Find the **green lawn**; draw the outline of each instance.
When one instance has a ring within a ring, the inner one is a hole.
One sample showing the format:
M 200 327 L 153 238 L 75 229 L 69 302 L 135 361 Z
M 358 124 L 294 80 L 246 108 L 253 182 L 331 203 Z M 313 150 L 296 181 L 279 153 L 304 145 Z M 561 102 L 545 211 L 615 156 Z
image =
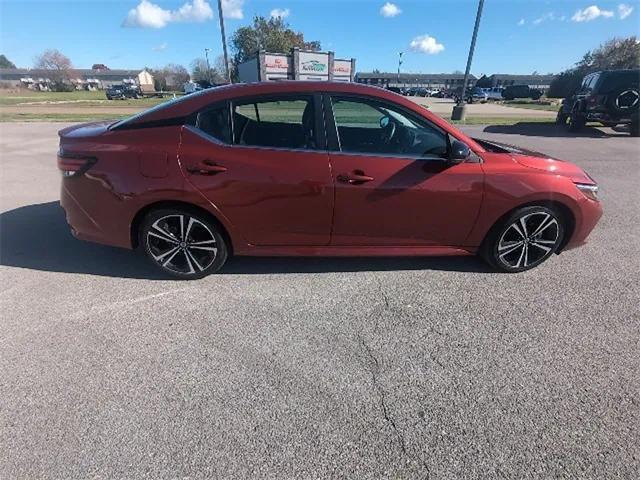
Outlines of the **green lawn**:
M 23 89 L 19 90 L 0 90 L 0 106 L 13 106 L 23 104 L 30 104 L 40 102 L 68 102 L 74 105 L 94 105 L 133 106 L 150 107 L 167 100 L 169 97 L 161 98 L 152 98 L 117 100 L 107 100 L 104 91 L 84 91 L 62 92 L 42 92 Z
M 551 105 L 542 103 L 538 103 L 521 101 L 512 101 L 514 102 L 505 101 L 502 105 L 509 107 L 521 108 L 538 110 L 551 111 L 556 111 L 559 109 L 559 105 Z
M 64 114 L 45 114 L 23 113 L 6 113 L 0 112 L 0 122 L 63 122 L 76 123 L 105 120 L 117 120 L 125 118 L 132 115 L 104 114 L 97 113 L 95 114 L 76 114 L 72 113 Z

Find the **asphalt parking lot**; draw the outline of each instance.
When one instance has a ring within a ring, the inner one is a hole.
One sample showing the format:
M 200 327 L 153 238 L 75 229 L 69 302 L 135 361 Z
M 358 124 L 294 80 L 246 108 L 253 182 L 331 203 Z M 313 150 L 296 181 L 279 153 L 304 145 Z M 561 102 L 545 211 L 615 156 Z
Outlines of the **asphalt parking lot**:
M 640 467 L 640 268 L 640 140 L 605 129 L 570 136 L 555 125 L 525 124 L 465 128 L 475 135 L 527 147 L 576 162 L 599 181 L 605 214 L 586 247 L 559 255 L 537 269 L 519 275 L 493 274 L 473 258 L 377 259 L 233 259 L 221 274 L 188 283 L 161 279 L 137 254 L 77 241 L 69 233 L 57 201 L 59 178 L 55 163 L 58 124 L 0 124 L 0 478 L 557 478 L 637 478 Z

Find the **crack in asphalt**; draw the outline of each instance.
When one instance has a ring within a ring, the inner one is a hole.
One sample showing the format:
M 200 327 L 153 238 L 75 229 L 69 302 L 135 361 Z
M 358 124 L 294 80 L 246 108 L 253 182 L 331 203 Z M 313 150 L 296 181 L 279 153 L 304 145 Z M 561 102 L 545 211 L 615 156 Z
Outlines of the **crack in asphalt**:
M 378 395 L 384 420 L 389 424 L 395 436 L 402 455 L 409 460 L 414 459 L 414 456 L 409 454 L 406 441 L 403 433 L 398 427 L 390 412 L 390 410 L 385 392 L 379 381 L 379 373 L 381 369 L 381 362 L 374 353 L 371 347 L 365 340 L 363 336 L 358 332 L 356 334 L 358 341 L 369 360 L 369 366 L 368 370 L 371 375 L 374 388 Z M 373 334 L 377 336 L 379 328 L 379 322 L 384 313 L 392 310 L 390 303 L 382 282 L 380 278 L 376 277 L 378 288 L 383 301 L 382 309 L 379 313 L 373 312 L 374 322 Z M 431 473 L 429 466 L 423 459 L 418 459 L 425 470 L 426 474 L 425 478 L 429 480 Z
M 386 400 L 386 396 L 378 380 L 378 372 L 380 368 L 380 362 L 374 354 L 369 346 L 361 335 L 357 334 L 360 343 L 373 365 L 369 370 L 371 374 L 374 387 L 378 393 L 384 419 L 390 424 L 397 438 L 401 450 L 404 455 L 407 455 L 406 443 L 403 436 L 392 417 L 390 416 Z

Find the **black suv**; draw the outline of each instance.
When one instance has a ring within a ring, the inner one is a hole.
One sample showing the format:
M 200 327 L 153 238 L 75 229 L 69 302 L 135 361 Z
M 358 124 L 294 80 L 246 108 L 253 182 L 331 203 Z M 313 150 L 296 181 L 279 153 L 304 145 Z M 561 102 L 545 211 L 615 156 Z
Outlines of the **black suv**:
M 605 126 L 630 125 L 630 134 L 637 137 L 640 133 L 639 129 L 640 79 L 640 70 L 613 70 L 592 73 L 584 77 L 583 81 L 577 92 L 564 100 L 557 116 L 557 123 L 564 125 L 568 122 L 570 131 L 578 131 L 583 128 L 586 122 L 598 122 Z
M 117 99 L 138 98 L 142 98 L 142 92 L 140 88 L 136 85 L 130 85 L 118 84 L 107 88 L 106 92 L 106 98 L 109 100 Z
M 502 93 L 502 97 L 507 100 L 513 100 L 517 98 L 529 98 L 534 100 L 538 100 L 542 95 L 542 91 L 537 89 L 531 88 L 527 85 L 510 85 L 505 87 Z

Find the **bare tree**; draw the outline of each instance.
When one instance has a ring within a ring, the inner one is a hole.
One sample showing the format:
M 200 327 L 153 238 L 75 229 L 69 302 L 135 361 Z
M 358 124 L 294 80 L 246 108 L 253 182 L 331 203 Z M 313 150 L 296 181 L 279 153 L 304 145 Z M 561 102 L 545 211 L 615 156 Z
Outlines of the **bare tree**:
M 56 49 L 51 49 L 45 51 L 34 60 L 34 67 L 40 69 L 47 70 L 48 76 L 57 88 L 62 87 L 64 81 L 69 79 L 72 66 L 70 59 Z
M 223 76 L 224 60 L 222 56 L 218 58 L 222 58 L 221 65 L 222 69 L 220 70 L 216 67 L 209 68 L 206 58 L 196 58 L 191 63 L 192 80 L 197 83 L 203 84 L 216 83 L 220 83 L 224 82 L 224 74 Z M 218 60 L 216 60 L 216 64 L 218 64 Z

